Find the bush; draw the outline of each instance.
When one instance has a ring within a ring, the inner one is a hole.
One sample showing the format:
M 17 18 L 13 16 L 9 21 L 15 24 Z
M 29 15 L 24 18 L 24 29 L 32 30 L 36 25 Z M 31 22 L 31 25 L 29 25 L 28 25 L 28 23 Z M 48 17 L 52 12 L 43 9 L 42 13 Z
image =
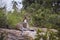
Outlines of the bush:
M 2 10 L 0 10 L 0 28 L 4 28 L 8 27 L 8 25 L 5 13 L 4 14 Z

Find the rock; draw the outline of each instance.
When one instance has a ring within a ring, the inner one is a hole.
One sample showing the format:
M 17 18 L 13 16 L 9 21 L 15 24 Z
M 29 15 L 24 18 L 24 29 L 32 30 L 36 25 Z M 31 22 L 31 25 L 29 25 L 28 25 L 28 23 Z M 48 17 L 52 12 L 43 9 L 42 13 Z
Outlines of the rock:
M 0 40 L 34 40 L 36 38 L 37 32 L 36 33 L 37 30 L 35 29 L 39 29 L 37 28 L 29 28 L 32 30 L 23 31 L 23 32 L 18 30 L 8 29 L 6 29 L 0 28 Z M 49 29 L 49 30 L 46 28 L 39 28 L 42 32 L 38 33 L 41 35 L 46 35 L 44 34 L 48 31 L 51 31 L 55 33 L 55 32 L 59 32 L 57 30 L 53 29 Z
M 23 35 L 28 35 L 28 36 L 33 38 L 34 40 L 35 38 L 37 33 L 35 32 L 37 31 L 25 31 L 24 30 Z
M 23 35 L 23 37 L 21 34 L 22 32 L 18 30 L 16 30 L 10 29 L 12 30 L 8 29 L 4 29 L 0 28 L 0 40 L 2 39 L 5 40 L 33 40 L 33 38 L 27 35 Z

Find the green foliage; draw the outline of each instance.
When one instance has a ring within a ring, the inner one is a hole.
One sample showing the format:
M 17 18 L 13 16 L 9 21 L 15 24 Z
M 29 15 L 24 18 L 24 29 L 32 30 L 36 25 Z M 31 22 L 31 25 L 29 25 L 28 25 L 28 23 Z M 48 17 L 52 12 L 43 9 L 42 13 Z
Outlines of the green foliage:
M 40 40 L 41 37 L 39 33 L 43 32 L 42 31 L 38 29 L 37 32 L 37 34 L 35 40 Z
M 0 10 L 0 27 L 1 27 L 5 28 L 8 24 L 7 23 L 6 17 L 2 10 Z
M 53 14 L 50 9 L 40 8 L 42 9 L 40 9 L 36 11 L 32 14 L 33 24 L 37 26 L 44 27 L 42 26 L 47 27 L 51 26 L 49 27 L 51 28 L 57 27 L 57 22 L 59 24 L 58 20 L 59 22 L 58 14 Z
M 17 23 L 19 23 L 23 21 L 23 18 L 25 14 L 25 11 L 21 11 L 20 13 L 15 12 L 11 13 L 8 13 L 7 18 L 9 19 L 7 19 L 9 24 L 14 27 L 15 27 Z
M 58 0 L 53 1 L 55 0 L 51 1 L 53 0 L 28 0 L 30 1 L 26 0 L 22 2 L 24 3 L 23 4 L 24 6 L 22 7 L 27 6 L 25 7 L 26 9 L 25 10 L 29 13 L 30 13 L 32 17 L 30 18 L 32 18 L 31 22 L 32 20 L 32 25 L 41 27 L 54 28 L 58 28 L 60 25 L 59 26 L 60 22 L 59 19 L 60 21 L 59 15 L 60 13 L 59 13 L 55 11 L 54 12 L 54 7 L 56 9 L 56 7 L 57 3 L 53 8 L 53 6 L 52 6 L 54 2 L 58 2 Z
M 57 40 L 60 38 L 57 37 L 57 33 L 54 32 L 49 30 L 48 28 L 47 32 L 43 32 L 42 30 L 38 29 L 37 34 L 35 40 L 41 40 L 39 39 L 43 38 L 43 40 L 48 40 L 47 38 L 49 37 L 49 40 Z M 44 34 L 43 35 L 43 33 L 44 33 Z

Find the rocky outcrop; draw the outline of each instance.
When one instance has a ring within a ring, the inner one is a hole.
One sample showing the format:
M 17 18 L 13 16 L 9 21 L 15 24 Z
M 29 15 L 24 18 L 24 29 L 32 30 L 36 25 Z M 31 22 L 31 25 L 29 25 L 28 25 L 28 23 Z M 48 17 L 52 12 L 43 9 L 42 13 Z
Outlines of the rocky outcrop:
M 32 29 L 28 31 L 27 29 L 27 31 L 23 31 L 23 32 L 18 30 L 8 29 L 6 29 L 0 28 L 0 40 L 34 40 L 36 37 L 37 33 L 37 29 L 38 29 L 42 32 L 38 33 L 41 35 L 39 36 L 44 35 L 47 33 L 45 32 L 52 31 L 54 33 L 59 32 L 57 30 L 53 29 L 41 28 L 33 28 L 33 27 L 29 29 Z M 49 34 L 48 32 L 47 34 Z
M 16 30 L 4 29 L 0 28 L 0 40 L 33 40 L 32 37 L 28 36 L 26 31 L 25 33 L 24 34 L 24 35 L 21 34 L 22 32 L 18 30 Z

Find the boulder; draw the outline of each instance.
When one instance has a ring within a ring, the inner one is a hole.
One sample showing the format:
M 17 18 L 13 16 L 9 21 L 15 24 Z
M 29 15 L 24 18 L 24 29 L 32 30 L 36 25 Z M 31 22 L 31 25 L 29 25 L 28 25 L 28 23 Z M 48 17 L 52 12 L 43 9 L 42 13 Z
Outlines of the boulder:
M 18 30 L 8 29 L 4 29 L 0 28 L 0 40 L 32 40 L 34 39 L 30 36 L 23 34 L 25 35 L 21 35 L 22 33 L 22 32 Z M 23 31 L 23 33 L 24 33 L 24 32 Z M 27 32 L 26 31 L 26 33 L 27 33 Z
M 36 37 L 37 33 L 37 29 L 41 30 L 42 31 L 38 34 L 42 35 L 46 35 L 44 34 L 48 31 L 51 31 L 55 33 L 59 32 L 58 31 L 54 29 L 41 28 L 32 28 L 34 27 L 30 28 L 31 29 L 26 31 L 22 31 L 11 29 L 6 29 L 0 28 L 0 40 L 34 40 Z

